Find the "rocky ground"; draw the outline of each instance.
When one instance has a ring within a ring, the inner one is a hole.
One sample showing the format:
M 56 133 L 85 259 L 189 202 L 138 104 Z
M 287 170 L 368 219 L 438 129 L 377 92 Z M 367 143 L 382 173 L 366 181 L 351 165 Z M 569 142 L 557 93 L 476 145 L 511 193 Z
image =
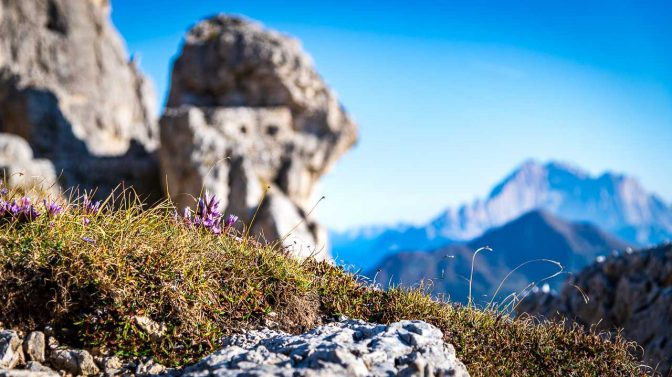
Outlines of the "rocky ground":
M 0 330 L 0 376 L 26 376 L 41 377 L 65 375 L 102 376 L 137 376 L 162 375 L 195 377 L 200 376 L 360 376 L 469 376 L 465 366 L 457 359 L 452 345 L 444 343 L 442 331 L 424 321 L 402 321 L 386 325 L 372 324 L 361 321 L 346 319 L 319 327 L 300 335 L 293 335 L 264 328 L 225 338 L 221 349 L 195 364 L 184 369 L 168 369 L 148 358 L 122 358 L 107 354 L 101 349 L 89 350 L 75 349 L 60 345 L 53 335 L 53 330 L 35 331 L 24 336 L 12 330 Z M 137 321 L 143 322 L 144 326 L 159 331 L 160 326 L 141 316 Z
M 33 331 L 26 335 L 12 330 L 0 330 L 0 376 L 61 376 L 65 375 L 76 376 L 115 376 L 152 375 L 165 374 L 171 371 L 147 358 L 122 358 L 108 354 L 99 349 L 89 350 L 77 349 L 62 345 L 53 337 L 51 328 L 46 328 L 45 331 Z
M 559 293 L 537 291 L 525 298 L 518 307 L 519 312 L 553 319 L 567 318 L 588 328 L 594 327 L 599 330 L 616 332 L 621 328 L 624 337 L 640 344 L 644 362 L 653 367 L 666 376 L 672 372 L 672 243 L 658 247 L 639 251 L 630 251 L 599 258 L 591 265 L 569 279 Z

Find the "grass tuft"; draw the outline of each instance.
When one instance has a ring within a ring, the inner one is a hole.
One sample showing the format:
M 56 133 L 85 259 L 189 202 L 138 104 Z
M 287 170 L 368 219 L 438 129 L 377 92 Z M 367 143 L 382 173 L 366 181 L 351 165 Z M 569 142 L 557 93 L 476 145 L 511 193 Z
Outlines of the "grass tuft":
M 122 195 L 104 202 L 96 213 L 89 213 L 69 202 L 60 203 L 64 208 L 58 216 L 40 216 L 28 222 L 0 221 L 0 319 L 5 325 L 26 331 L 52 326 L 63 343 L 81 347 L 103 347 L 123 356 L 152 356 L 164 365 L 177 366 L 191 363 L 217 348 L 220 337 L 262 325 L 271 312 L 273 321 L 283 330 L 295 333 L 303 331 L 341 315 L 384 323 L 405 319 L 421 319 L 438 326 L 473 376 L 570 375 L 603 376 L 643 375 L 638 363 L 631 353 L 635 345 L 626 342 L 617 335 L 611 338 L 573 328 L 568 331 L 562 323 L 538 322 L 528 317 L 513 319 L 501 312 L 435 301 L 421 289 L 409 290 L 394 288 L 384 291 L 373 288 L 342 268 L 326 262 L 293 260 L 277 247 L 262 245 L 248 238 L 230 234 L 215 236 L 207 229 L 188 227 L 175 217 L 172 204 L 164 203 L 147 210 L 134 198 Z M 160 338 L 152 338 L 136 325 L 135 316 L 145 316 L 165 325 L 166 331 Z M 18 192 L 8 192 L 5 200 L 18 197 Z

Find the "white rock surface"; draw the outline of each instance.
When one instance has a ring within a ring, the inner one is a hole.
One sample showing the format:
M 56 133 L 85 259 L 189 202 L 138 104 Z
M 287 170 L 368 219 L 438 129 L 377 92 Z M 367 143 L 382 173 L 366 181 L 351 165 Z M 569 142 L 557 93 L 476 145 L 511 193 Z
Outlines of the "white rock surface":
M 12 369 L 24 360 L 21 345 L 21 341 L 17 333 L 12 330 L 2 330 L 0 333 L 0 369 Z
M 44 333 L 38 331 L 30 332 L 23 342 L 23 348 L 25 356 L 28 361 L 34 361 L 40 363 L 45 362 L 46 339 Z
M 100 371 L 93 358 L 89 352 L 85 350 L 73 349 L 57 349 L 51 351 L 50 360 L 50 364 L 56 369 L 64 371 L 73 375 L 82 375 L 87 376 L 96 374 Z
M 409 376 L 468 376 L 467 368 L 456 358 L 454 347 L 443 342 L 443 335 L 439 329 L 422 321 L 402 321 L 389 325 L 379 325 L 351 319 L 319 327 L 302 335 L 292 335 L 267 329 L 253 331 L 225 339 L 223 348 L 185 370 L 184 376 L 192 377 L 209 376 Z

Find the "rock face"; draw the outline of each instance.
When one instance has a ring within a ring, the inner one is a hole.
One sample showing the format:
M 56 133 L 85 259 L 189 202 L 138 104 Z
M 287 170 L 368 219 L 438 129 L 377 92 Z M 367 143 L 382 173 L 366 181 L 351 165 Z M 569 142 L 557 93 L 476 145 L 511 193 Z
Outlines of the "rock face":
M 453 346 L 443 342 L 441 331 L 433 326 L 421 321 L 402 321 L 386 326 L 351 320 L 347 320 L 319 327 L 302 335 L 295 336 L 266 329 L 250 332 L 225 339 L 223 348 L 185 370 L 184 376 L 269 376 L 424 376 L 468 376 L 467 368 L 456 358 Z
M 46 339 L 44 333 L 37 331 L 32 331 L 26 338 L 23 343 L 23 349 L 26 356 L 27 360 L 36 362 L 41 363 L 45 361 Z
M 39 187 L 47 191 L 58 192 L 57 181 L 53 164 L 48 159 L 35 159 L 32 150 L 26 141 L 22 138 L 16 135 L 0 133 L 0 174 L 4 174 L 0 178 L 8 185 L 14 187 Z
M 227 212 L 233 212 L 248 224 L 254 211 L 260 203 L 264 190 L 270 186 L 268 203 L 261 209 L 253 230 L 271 240 L 283 237 L 286 229 L 298 228 L 293 231 L 306 241 L 306 247 L 298 247 L 293 253 L 304 256 L 325 247 L 324 231 L 307 216 L 314 187 L 317 181 L 357 139 L 357 129 L 334 95 L 315 71 L 309 58 L 295 39 L 264 29 L 261 25 L 239 18 L 220 15 L 199 23 L 188 32 L 181 54 L 174 64 L 169 99 L 161 121 L 160 133 L 161 139 L 160 161 L 167 191 L 178 206 L 193 205 L 193 198 L 205 189 L 227 202 Z
M 11 369 L 23 361 L 24 358 L 21 346 L 21 341 L 16 332 L 11 330 L 2 330 L 0 333 L 0 369 Z
M 672 243 L 660 247 L 601 258 L 578 274 L 571 277 L 559 294 L 551 293 L 535 292 L 524 299 L 518 307 L 518 311 L 551 318 L 564 317 L 570 318 L 587 327 L 595 324 L 599 330 L 612 330 L 623 328 L 623 337 L 637 342 L 643 349 L 643 362 L 653 367 L 657 366 L 662 375 L 668 375 L 672 370 Z M 579 286 L 580 291 L 573 286 Z
M 148 81 L 139 73 L 134 62 L 128 60 L 122 41 L 109 21 L 109 5 L 107 0 L 30 0 L 30 1 L 0 1 L 0 132 L 16 135 L 27 141 L 35 158 L 50 160 L 54 167 L 48 178 L 59 175 L 62 188 L 77 185 L 84 188 L 99 188 L 101 193 L 106 193 L 122 181 L 127 185 L 134 185 L 141 194 L 160 192 L 157 163 L 151 153 L 157 147 L 158 135 L 153 106 L 154 97 Z

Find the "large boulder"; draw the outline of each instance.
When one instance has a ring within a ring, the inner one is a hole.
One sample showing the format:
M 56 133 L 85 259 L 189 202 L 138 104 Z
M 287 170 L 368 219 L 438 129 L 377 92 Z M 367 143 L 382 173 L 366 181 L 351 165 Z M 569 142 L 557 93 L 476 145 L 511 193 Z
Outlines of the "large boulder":
M 271 242 L 284 237 L 287 229 L 299 228 L 308 249 L 326 250 L 324 230 L 308 218 L 313 191 L 318 180 L 357 140 L 357 127 L 313 67 L 312 62 L 296 39 L 265 29 L 260 25 L 241 18 L 219 15 L 199 23 L 188 32 L 181 53 L 174 64 L 169 98 L 160 125 L 161 143 L 160 160 L 167 192 L 179 207 L 193 205 L 193 197 L 206 190 L 223 199 L 229 212 L 234 212 L 249 224 L 267 189 L 270 203 L 260 208 L 253 230 Z M 295 253 L 305 255 L 314 253 L 302 250 Z
M 444 343 L 442 331 L 423 321 L 402 321 L 387 325 L 373 324 L 355 320 L 346 320 L 319 327 L 301 335 L 292 335 L 267 329 L 252 331 L 224 339 L 223 348 L 194 365 L 185 369 L 183 377 L 210 376 L 379 376 L 448 376 L 465 377 L 469 375 L 464 365 L 457 359 L 453 345 Z
M 0 2 L 0 132 L 18 135 L 28 142 L 36 158 L 51 160 L 63 188 L 78 185 L 83 188 L 99 187 L 101 193 L 106 193 L 122 181 L 144 194 L 159 193 L 158 165 L 151 153 L 158 145 L 157 125 L 154 118 L 154 96 L 149 82 L 139 73 L 135 62 L 128 57 L 121 39 L 109 20 L 110 7 L 107 0 L 25 0 Z
M 518 312 L 553 319 L 568 318 L 586 327 L 606 331 L 620 332 L 626 339 L 636 341 L 643 352 L 640 356 L 647 365 L 658 368 L 658 372 L 666 376 L 672 372 L 672 243 L 655 248 L 638 251 L 629 250 L 623 253 L 600 258 L 578 274 L 572 275 L 563 287 L 560 293 L 536 291 L 526 297 L 518 306 Z

